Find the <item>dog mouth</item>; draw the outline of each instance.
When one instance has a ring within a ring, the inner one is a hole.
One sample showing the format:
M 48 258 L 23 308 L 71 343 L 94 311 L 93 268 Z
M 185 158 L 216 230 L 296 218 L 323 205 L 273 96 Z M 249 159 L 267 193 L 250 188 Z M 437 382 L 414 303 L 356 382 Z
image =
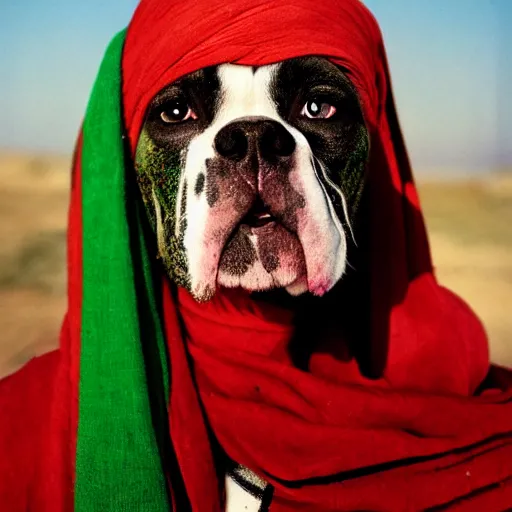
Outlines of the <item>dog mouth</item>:
M 257 228 L 265 226 L 274 222 L 277 220 L 272 214 L 269 208 L 259 196 L 250 209 L 247 213 L 242 219 L 240 224 L 246 225 L 252 228 Z
M 217 285 L 229 288 L 239 287 L 251 291 L 287 287 L 304 277 L 307 273 L 303 248 L 297 235 L 288 229 L 280 212 L 276 210 L 274 206 L 270 207 L 263 198 L 255 196 L 238 223 L 234 225 L 221 251 L 217 264 L 216 281 Z

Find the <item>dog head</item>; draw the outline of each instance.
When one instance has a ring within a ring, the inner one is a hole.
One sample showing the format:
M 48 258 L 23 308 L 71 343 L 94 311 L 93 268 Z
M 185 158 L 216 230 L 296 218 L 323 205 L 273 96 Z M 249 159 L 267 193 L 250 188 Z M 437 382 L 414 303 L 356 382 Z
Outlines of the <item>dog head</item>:
M 319 57 L 302 57 L 260 67 L 227 64 L 203 69 L 183 77 L 160 91 L 150 104 L 136 150 L 136 173 L 148 214 L 155 231 L 160 255 L 172 280 L 189 289 L 198 300 L 208 300 L 219 286 L 240 287 L 253 292 L 283 287 L 294 296 L 307 291 L 319 296 L 332 288 L 345 272 L 348 239 L 351 235 L 351 223 L 362 188 L 369 147 L 369 137 L 356 91 L 343 71 L 326 59 Z

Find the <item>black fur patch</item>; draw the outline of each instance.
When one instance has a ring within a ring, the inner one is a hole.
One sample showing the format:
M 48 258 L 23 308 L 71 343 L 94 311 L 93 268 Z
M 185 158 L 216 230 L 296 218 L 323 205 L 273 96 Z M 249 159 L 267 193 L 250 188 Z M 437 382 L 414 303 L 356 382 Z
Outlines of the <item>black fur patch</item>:
M 249 268 L 256 260 L 257 254 L 245 230 L 239 229 L 231 240 L 227 243 L 224 251 L 224 255 L 221 261 L 220 270 L 224 271 L 232 275 L 241 276 L 245 274 Z
M 326 167 L 328 178 L 341 189 L 347 201 L 349 214 L 354 215 L 362 190 L 369 150 L 369 138 L 358 96 L 353 86 L 343 70 L 324 58 L 309 56 L 284 61 L 275 74 L 271 83 L 271 94 L 280 116 L 301 132 L 307 139 L 317 163 L 321 162 Z M 336 109 L 335 115 L 327 119 L 311 119 L 301 115 L 301 110 L 307 102 L 312 100 L 333 105 Z M 324 183 L 340 219 L 344 220 L 340 196 L 319 172 L 319 177 Z
M 183 239 L 187 224 L 185 199 L 187 194 L 188 183 L 184 183 L 182 194 L 183 199 L 180 206 L 178 231 L 176 228 L 176 212 L 179 182 L 184 165 L 184 159 L 191 140 L 207 128 L 212 121 L 221 96 L 220 87 L 216 68 L 206 68 L 186 76 L 163 88 L 155 97 L 148 108 L 142 132 L 137 145 L 135 164 L 137 179 L 152 227 L 156 231 L 156 218 L 152 196 L 154 189 L 162 209 L 164 230 L 165 248 L 162 260 L 169 275 L 178 284 L 187 287 L 189 283 L 187 259 L 183 245 Z M 165 123 L 160 114 L 171 108 L 176 101 L 189 106 L 197 115 L 197 119 L 191 119 L 181 123 Z M 197 183 L 191 183 L 190 186 L 197 187 Z
M 204 173 L 200 172 L 198 176 L 196 182 L 194 190 L 195 194 L 198 196 L 203 192 L 205 183 L 205 177 Z

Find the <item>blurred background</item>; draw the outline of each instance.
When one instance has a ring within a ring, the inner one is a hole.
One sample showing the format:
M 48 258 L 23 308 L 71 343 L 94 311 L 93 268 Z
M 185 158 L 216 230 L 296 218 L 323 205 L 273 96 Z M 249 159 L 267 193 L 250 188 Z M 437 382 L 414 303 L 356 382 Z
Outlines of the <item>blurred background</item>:
M 400 118 L 418 182 L 439 280 L 465 298 L 481 316 L 491 338 L 491 355 L 512 364 L 512 105 L 510 90 L 512 78 L 512 0 L 365 0 L 381 25 L 386 44 Z M 0 378 L 25 363 L 28 359 L 55 346 L 66 304 L 65 239 L 70 159 L 74 141 L 103 52 L 112 35 L 127 24 L 137 3 L 133 0 L 0 0 L 0 193 Z

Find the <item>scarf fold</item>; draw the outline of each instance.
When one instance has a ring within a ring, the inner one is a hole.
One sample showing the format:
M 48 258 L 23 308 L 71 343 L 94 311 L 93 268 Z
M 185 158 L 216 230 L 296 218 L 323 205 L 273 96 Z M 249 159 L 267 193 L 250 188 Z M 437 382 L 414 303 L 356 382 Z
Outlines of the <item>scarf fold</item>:
M 0 502 L 12 505 L 8 510 L 67 511 L 222 511 L 224 455 L 256 472 L 275 487 L 271 512 L 363 510 L 403 511 L 436 510 L 499 511 L 512 506 L 512 378 L 509 371 L 489 367 L 486 334 L 469 307 L 435 280 L 422 214 L 396 113 L 382 37 L 374 18 L 359 0 L 254 0 L 185 2 L 142 0 L 126 32 L 118 33 L 107 50 L 92 93 L 75 154 L 68 240 L 69 308 L 63 325 L 59 355 L 42 357 L 0 384 L 0 408 L 17 413 L 17 421 L 0 423 L 3 461 L 26 455 L 28 445 L 36 456 L 31 471 L 22 471 L 23 463 L 5 468 L 9 478 L 0 480 Z M 360 215 L 358 265 L 324 299 L 306 300 L 299 314 L 257 299 L 243 292 L 221 290 L 208 304 L 197 304 L 185 289 L 176 289 L 160 267 L 136 186 L 132 160 L 147 106 L 161 88 L 184 74 L 225 61 L 256 66 L 307 54 L 324 55 L 343 67 L 359 94 L 371 140 L 368 180 Z M 298 333 L 309 349 L 304 369 L 298 369 L 289 349 Z M 46 417 L 38 429 L 25 428 L 35 413 Z M 39 406 L 20 410 L 15 400 L 33 401 Z M 24 432 L 19 441 L 9 428 Z

